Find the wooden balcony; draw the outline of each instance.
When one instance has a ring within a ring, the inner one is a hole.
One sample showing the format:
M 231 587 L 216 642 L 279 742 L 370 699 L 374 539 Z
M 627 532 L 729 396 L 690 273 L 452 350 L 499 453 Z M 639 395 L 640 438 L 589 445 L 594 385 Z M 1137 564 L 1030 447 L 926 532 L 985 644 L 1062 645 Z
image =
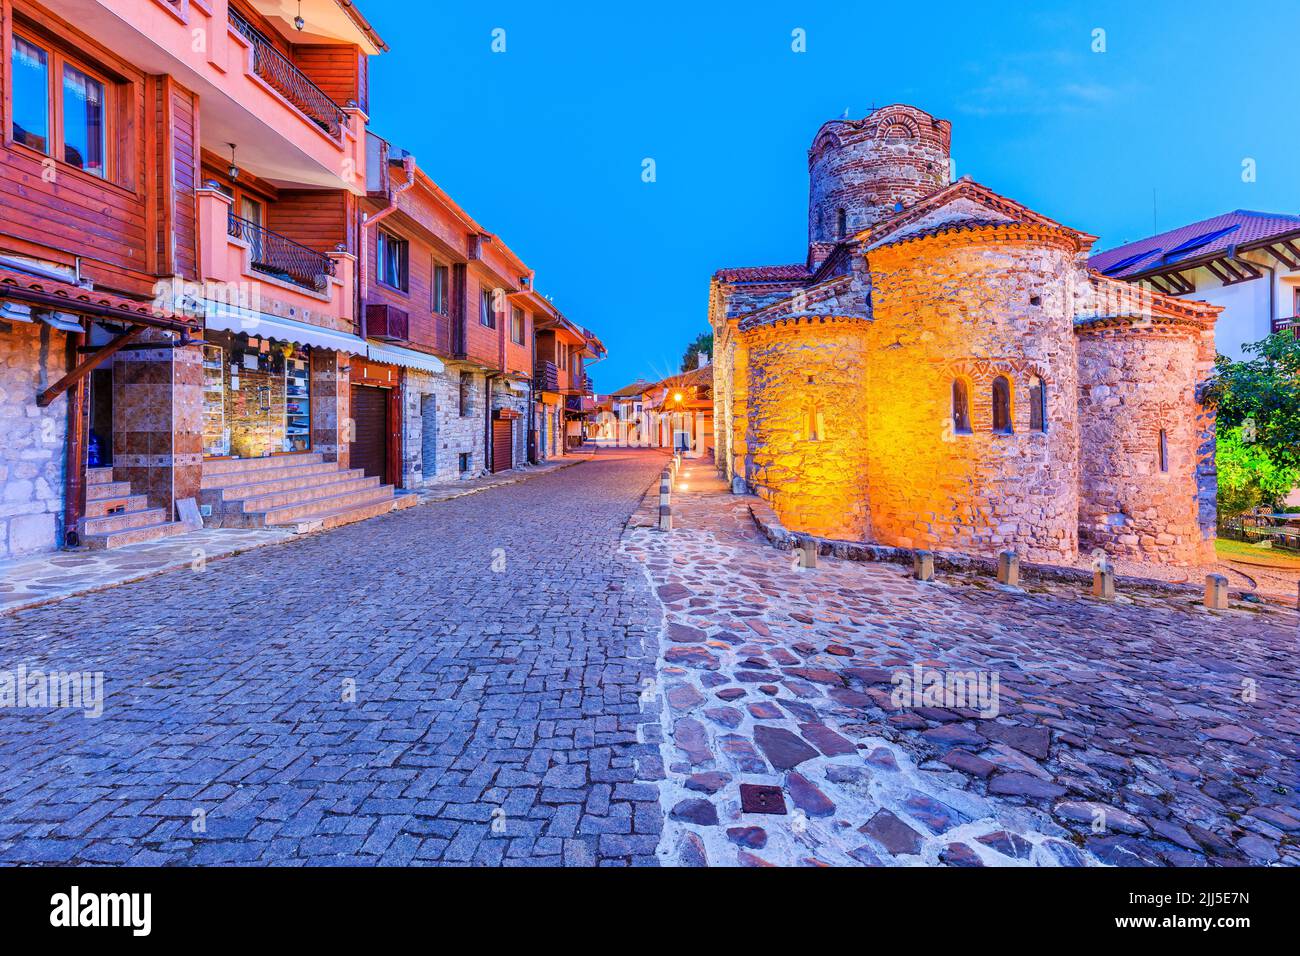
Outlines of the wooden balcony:
M 1300 336 L 1300 316 L 1294 316 L 1292 317 L 1273 320 L 1272 327 L 1272 331 L 1274 334 L 1286 331 L 1290 331 L 1293 335 Z
M 540 391 L 559 392 L 561 387 L 559 370 L 553 362 L 547 361 L 539 361 L 535 363 L 534 376 L 534 388 Z

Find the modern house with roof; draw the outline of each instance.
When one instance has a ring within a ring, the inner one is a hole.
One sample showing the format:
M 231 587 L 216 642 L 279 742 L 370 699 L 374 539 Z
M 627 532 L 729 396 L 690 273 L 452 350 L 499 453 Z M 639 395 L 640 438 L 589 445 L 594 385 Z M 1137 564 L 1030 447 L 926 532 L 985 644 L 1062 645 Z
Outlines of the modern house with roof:
M 1215 526 L 1214 415 L 1198 388 L 1213 371 L 1216 306 L 1143 289 L 1086 269 L 1086 254 L 1096 240 L 966 178 L 949 182 L 951 124 L 913 107 L 894 104 L 858 120 L 830 120 L 815 134 L 810 152 L 809 254 L 802 264 L 718 270 L 710 286 L 709 314 L 715 340 L 713 392 L 719 469 L 735 490 L 764 496 L 788 529 L 834 539 L 988 554 L 1011 548 L 1032 560 L 1072 563 L 1092 550 L 1182 565 L 1212 561 Z
M 1216 346 L 1219 352 L 1237 360 L 1243 357 L 1242 345 L 1261 340 L 1273 332 L 1300 327 L 1300 225 L 1300 216 L 1244 210 L 1236 210 L 1095 254 L 1089 260 L 1090 267 L 1105 276 L 1139 285 L 1161 294 L 1204 301 L 1223 308 L 1216 326 Z

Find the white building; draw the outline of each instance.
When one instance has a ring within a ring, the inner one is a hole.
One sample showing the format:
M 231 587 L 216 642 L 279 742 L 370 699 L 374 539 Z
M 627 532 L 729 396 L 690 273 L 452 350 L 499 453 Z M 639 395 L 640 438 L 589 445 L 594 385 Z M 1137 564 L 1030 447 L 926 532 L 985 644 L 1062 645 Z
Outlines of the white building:
M 1300 216 L 1238 210 L 1133 242 L 1092 256 L 1088 265 L 1105 276 L 1132 282 L 1161 293 L 1200 300 L 1225 307 L 1216 324 L 1217 351 L 1234 359 L 1244 358 L 1243 344 L 1262 340 L 1274 331 L 1300 326 L 1296 316 L 1300 314 Z

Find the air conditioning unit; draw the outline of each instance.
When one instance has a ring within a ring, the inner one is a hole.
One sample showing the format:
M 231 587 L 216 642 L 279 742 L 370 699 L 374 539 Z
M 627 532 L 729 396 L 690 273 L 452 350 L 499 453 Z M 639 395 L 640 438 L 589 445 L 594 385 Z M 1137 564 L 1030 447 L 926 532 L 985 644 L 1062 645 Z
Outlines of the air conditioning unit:
M 379 304 L 367 305 L 366 320 L 366 331 L 367 337 L 381 340 L 397 342 L 409 341 L 409 317 L 407 312 L 389 305 Z

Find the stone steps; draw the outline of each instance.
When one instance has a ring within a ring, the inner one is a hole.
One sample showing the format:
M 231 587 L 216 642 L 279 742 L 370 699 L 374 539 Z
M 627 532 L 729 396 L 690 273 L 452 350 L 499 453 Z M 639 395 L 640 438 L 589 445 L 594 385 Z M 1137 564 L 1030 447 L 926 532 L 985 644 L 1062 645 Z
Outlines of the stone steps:
M 267 526 L 283 527 L 299 534 L 330 529 L 388 513 L 397 507 L 397 501 L 392 495 L 390 486 L 377 491 L 370 500 L 328 506 L 325 501 L 319 502 L 317 510 L 299 509 L 293 517 L 284 516 L 271 517 L 274 513 L 268 515 Z
M 252 470 L 272 470 L 310 464 L 322 464 L 323 456 L 318 453 L 299 453 L 272 456 L 263 458 L 239 459 L 235 458 L 210 460 L 205 461 L 203 466 L 204 478 L 225 474 L 246 472 Z
M 165 523 L 168 518 L 165 508 L 145 508 L 100 516 L 83 518 L 80 523 L 82 535 L 98 535 L 127 530 L 149 525 Z
M 380 480 L 376 477 L 367 477 L 360 470 L 337 472 L 330 476 L 332 481 L 246 497 L 226 498 L 227 512 L 247 513 L 266 512 L 290 506 L 309 503 L 347 493 L 380 489 Z
M 86 506 L 86 518 L 100 517 L 115 512 L 145 510 L 148 506 L 147 495 L 128 495 L 119 497 L 88 500 Z
M 179 522 L 162 522 L 105 534 L 87 535 L 82 539 L 82 543 L 92 550 L 108 550 L 134 544 L 142 543 L 183 534 L 191 530 L 188 526 Z
M 171 520 L 166 508 L 150 508 L 147 496 L 135 494 L 130 482 L 115 480 L 112 467 L 87 469 L 86 506 L 85 514 L 78 523 L 78 536 L 81 544 L 92 550 L 106 550 L 178 535 L 191 530 L 188 525 Z
M 88 484 L 86 490 L 87 502 L 130 497 L 133 493 L 131 482 L 119 481 L 108 481 Z
M 320 475 L 333 474 L 339 470 L 336 462 L 308 462 L 294 465 L 269 468 L 261 467 L 251 464 L 248 468 L 227 471 L 214 475 L 208 475 L 205 470 L 201 483 L 201 489 L 205 491 L 226 491 L 248 485 L 260 485 L 275 482 L 290 483 Z

